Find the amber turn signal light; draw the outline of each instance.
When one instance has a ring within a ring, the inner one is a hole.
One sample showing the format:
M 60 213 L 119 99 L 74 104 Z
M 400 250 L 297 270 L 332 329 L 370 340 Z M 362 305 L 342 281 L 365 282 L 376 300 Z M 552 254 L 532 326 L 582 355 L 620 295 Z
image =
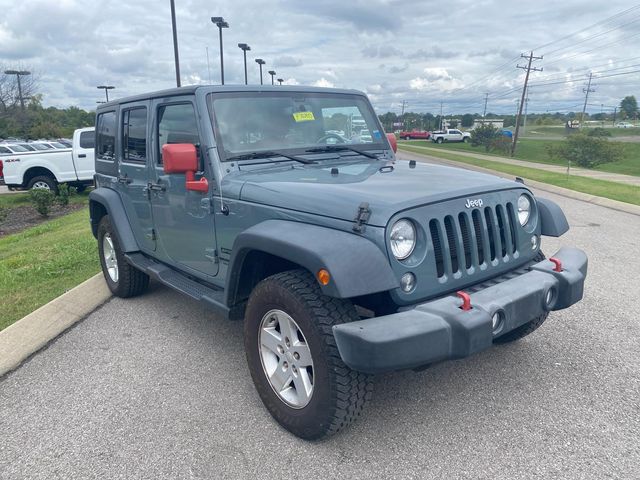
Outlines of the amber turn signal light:
M 330 276 L 329 272 L 325 269 L 320 269 L 317 273 L 317 279 L 321 285 L 326 286 L 329 282 L 331 277 Z

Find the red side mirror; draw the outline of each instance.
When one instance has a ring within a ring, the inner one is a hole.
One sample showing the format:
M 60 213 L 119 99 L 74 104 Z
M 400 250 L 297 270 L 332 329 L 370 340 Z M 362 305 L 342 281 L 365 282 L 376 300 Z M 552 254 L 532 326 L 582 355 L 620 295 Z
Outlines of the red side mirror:
M 198 164 L 197 151 L 195 145 L 191 144 L 165 144 L 162 148 L 163 168 L 165 174 L 174 174 L 185 173 L 185 186 L 187 190 L 202 192 L 208 192 L 208 182 L 205 176 L 195 181 L 195 173 L 198 169 Z
M 386 135 L 391 147 L 395 154 L 396 151 L 397 153 L 397 140 L 395 134 L 391 133 L 387 133 Z

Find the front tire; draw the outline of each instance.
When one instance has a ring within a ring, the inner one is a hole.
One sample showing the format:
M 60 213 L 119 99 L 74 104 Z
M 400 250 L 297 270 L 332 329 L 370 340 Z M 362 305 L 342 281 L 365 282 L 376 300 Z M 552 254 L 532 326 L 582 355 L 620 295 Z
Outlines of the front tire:
M 99 255 L 102 269 L 105 280 L 111 292 L 118 297 L 125 298 L 136 296 L 141 294 L 147 289 L 149 282 L 149 276 L 127 263 L 114 230 L 111 224 L 109 215 L 104 215 L 100 221 L 97 234 Z
M 244 328 L 245 350 L 249 369 L 255 386 L 266 408 L 278 423 L 299 438 L 314 440 L 334 434 L 354 421 L 361 413 L 372 394 L 372 380 L 370 376 L 350 369 L 343 363 L 338 351 L 332 329 L 333 325 L 359 319 L 350 301 L 324 296 L 314 277 L 305 270 L 293 270 L 268 277 L 257 285 L 251 295 L 247 307 Z

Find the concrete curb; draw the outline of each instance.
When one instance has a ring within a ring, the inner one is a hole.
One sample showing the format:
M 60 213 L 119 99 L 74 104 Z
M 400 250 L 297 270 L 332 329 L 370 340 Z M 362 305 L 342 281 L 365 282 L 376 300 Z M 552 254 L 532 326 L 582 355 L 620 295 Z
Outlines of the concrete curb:
M 52 340 L 96 309 L 110 298 L 111 294 L 104 280 L 103 274 L 99 273 L 16 322 L 0 332 L 0 377 L 20 366 L 22 362 L 44 347 Z
M 578 200 L 631 214 L 640 216 L 640 206 L 614 200 L 584 193 L 528 179 L 524 175 L 522 178 L 526 180 L 526 185 L 541 190 Z M 432 155 L 417 153 L 399 148 L 398 153 L 414 155 L 422 157 L 426 160 L 432 161 L 461 168 L 487 173 L 510 179 L 514 179 L 513 175 L 465 163 L 442 158 Z

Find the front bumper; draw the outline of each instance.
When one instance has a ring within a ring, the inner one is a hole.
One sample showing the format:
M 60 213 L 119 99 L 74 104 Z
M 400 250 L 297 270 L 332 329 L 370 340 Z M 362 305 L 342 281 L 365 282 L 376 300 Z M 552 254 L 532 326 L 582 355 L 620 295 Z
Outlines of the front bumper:
M 355 370 L 370 373 L 377 373 L 418 367 L 448 359 L 462 358 L 490 347 L 494 339 L 550 311 L 567 308 L 582 299 L 584 283 L 587 271 L 587 256 L 580 249 L 563 247 L 552 257 L 561 261 L 562 271 L 554 271 L 555 264 L 548 260 L 532 265 L 526 273 L 483 289 L 471 294 L 471 310 L 461 310 L 462 301 L 458 296 L 452 295 L 417 305 L 411 309 L 390 315 L 372 318 L 334 326 L 333 331 L 340 354 L 346 365 Z M 492 324 L 492 316 L 498 312 L 501 319 L 495 332 Z

